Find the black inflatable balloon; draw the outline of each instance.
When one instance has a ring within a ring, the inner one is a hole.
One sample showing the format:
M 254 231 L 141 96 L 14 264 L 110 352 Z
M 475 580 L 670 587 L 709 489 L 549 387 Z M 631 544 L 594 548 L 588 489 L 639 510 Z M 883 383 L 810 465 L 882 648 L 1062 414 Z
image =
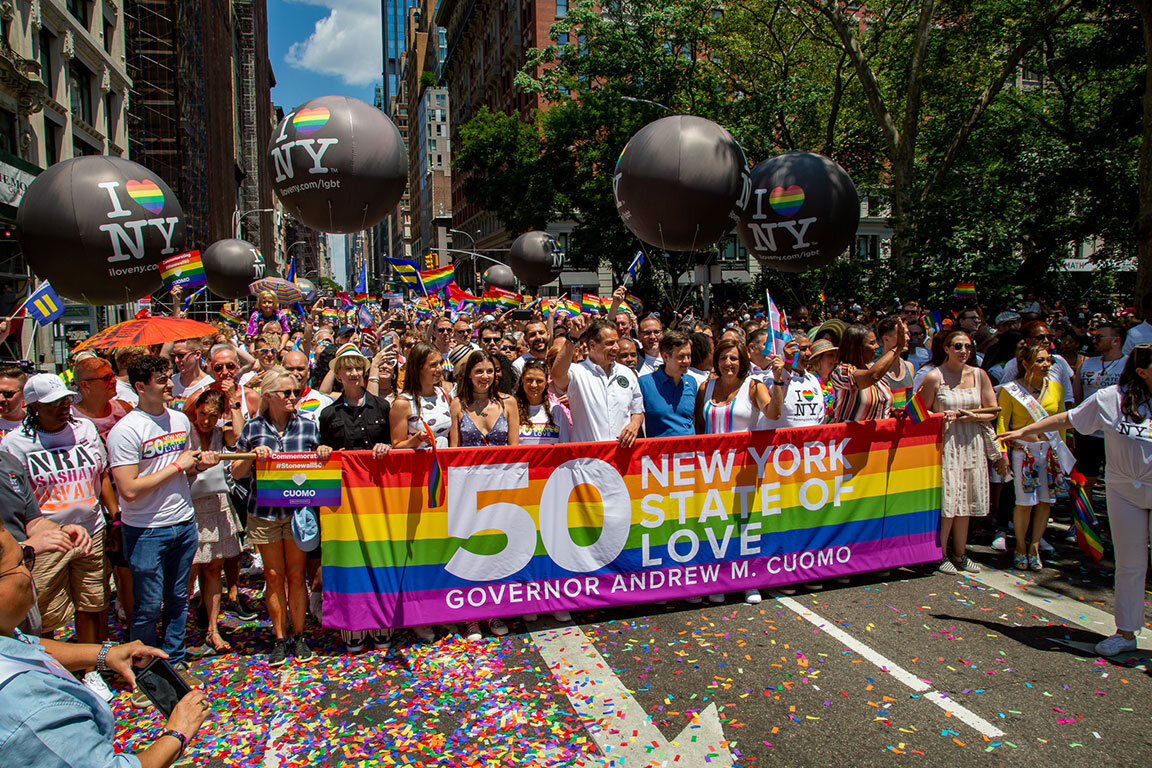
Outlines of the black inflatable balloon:
M 349 233 L 372 227 L 393 211 L 400 200 L 407 182 L 408 156 L 399 130 L 381 111 L 360 100 L 342 96 L 325 96 L 310 100 L 286 115 L 275 130 L 268 148 L 268 167 L 276 194 L 285 207 L 299 220 L 312 228 L 329 233 Z
M 305 293 L 304 303 L 311 306 L 316 300 L 316 286 L 310 279 L 302 277 L 295 277 L 296 286 Z
M 828 157 L 806 152 L 793 152 L 776 156 L 760 163 L 752 171 L 752 193 L 738 227 L 738 234 L 745 247 L 765 266 L 787 272 L 801 272 L 829 264 L 852 244 L 859 224 L 859 198 L 854 184 L 846 171 Z
M 666 250 L 691 251 L 710 247 L 734 227 L 750 187 L 744 152 L 727 130 L 710 121 L 696 116 L 678 115 L 663 118 L 647 125 L 633 136 L 619 157 L 614 174 L 614 193 L 618 211 L 626 226 L 641 240 Z
M 209 290 L 218 296 L 229 299 L 241 299 L 249 296 L 249 283 L 266 276 L 264 258 L 258 249 L 246 241 L 238 239 L 223 239 L 211 245 L 201 254 Z
M 158 261 L 185 251 L 185 224 L 183 211 L 174 194 L 161 178 L 139 164 L 115 156 L 82 156 L 57 163 L 42 172 L 27 188 L 17 213 L 18 234 L 23 254 L 36 276 L 49 281 L 57 293 L 72 300 L 89 304 L 114 304 L 137 300 L 162 287 Z
M 487 269 L 483 275 L 483 279 L 488 286 L 501 288 L 509 290 L 514 290 L 517 286 L 516 277 L 509 266 L 502 264 L 494 264 Z
M 534 287 L 539 287 L 553 281 L 561 274 L 564 264 L 564 253 L 559 243 L 551 234 L 541 231 L 532 231 L 521 235 L 512 243 L 509 260 L 511 269 L 516 278 L 525 284 Z

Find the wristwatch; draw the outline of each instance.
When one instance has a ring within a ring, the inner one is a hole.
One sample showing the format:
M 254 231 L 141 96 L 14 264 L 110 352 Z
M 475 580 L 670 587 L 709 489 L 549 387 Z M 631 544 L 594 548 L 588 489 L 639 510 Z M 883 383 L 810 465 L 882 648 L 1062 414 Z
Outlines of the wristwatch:
M 111 641 L 104 641 L 101 646 L 96 658 L 96 670 L 100 672 L 109 671 L 109 668 L 106 663 L 106 657 L 109 651 L 115 644 Z
M 162 736 L 169 736 L 177 739 L 180 743 L 180 749 L 177 756 L 179 758 L 184 752 L 187 746 L 188 738 L 182 732 L 172 729 L 163 731 Z

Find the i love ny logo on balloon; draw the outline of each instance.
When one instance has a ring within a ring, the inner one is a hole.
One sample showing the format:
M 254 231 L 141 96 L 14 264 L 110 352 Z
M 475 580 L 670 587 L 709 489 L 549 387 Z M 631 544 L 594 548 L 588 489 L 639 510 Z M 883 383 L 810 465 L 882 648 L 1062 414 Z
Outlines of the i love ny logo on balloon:
M 330 113 L 328 109 L 324 107 L 310 108 L 300 109 L 293 118 L 293 127 L 300 133 L 304 135 L 310 135 L 324 126 L 330 120 Z
M 164 194 L 154 182 L 146 179 L 142 181 L 128 180 L 125 186 L 130 197 L 143 208 L 154 214 L 158 213 L 163 209 L 165 202 Z
M 803 205 L 805 197 L 804 190 L 798 185 L 792 185 L 786 188 L 778 186 L 772 190 L 769 197 L 769 202 L 772 209 L 781 216 L 790 217 L 796 214 Z

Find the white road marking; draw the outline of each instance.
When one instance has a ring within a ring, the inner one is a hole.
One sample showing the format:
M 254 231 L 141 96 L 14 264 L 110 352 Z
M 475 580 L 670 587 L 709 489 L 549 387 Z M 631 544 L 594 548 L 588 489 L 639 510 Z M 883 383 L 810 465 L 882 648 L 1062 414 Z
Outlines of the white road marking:
M 279 768 L 281 760 L 280 753 L 274 745 L 289 729 L 291 724 L 291 717 L 283 712 L 278 712 L 269 723 L 269 732 L 266 742 L 262 765 L 266 768 Z M 281 670 L 278 683 L 278 688 L 283 689 L 290 678 L 292 670 L 290 665 L 286 664 Z
M 728 768 L 735 762 L 724 738 L 715 703 L 710 704 L 698 714 L 694 723 L 684 728 L 675 739 L 666 739 L 642 707 L 632 696 L 590 640 L 577 625 L 531 632 L 531 636 L 554 676 L 561 682 L 576 713 L 588 724 L 604 722 L 607 728 L 589 727 L 587 731 L 608 761 L 607 765 L 625 768 L 636 766 L 714 766 Z
M 930 685 L 857 639 L 837 625 L 812 611 L 792 598 L 773 593 L 775 600 L 847 647 L 917 693 L 921 694 L 921 698 L 938 706 L 981 734 L 990 738 L 1002 737 L 1005 733 L 988 721 L 948 697 L 945 693 L 931 689 Z

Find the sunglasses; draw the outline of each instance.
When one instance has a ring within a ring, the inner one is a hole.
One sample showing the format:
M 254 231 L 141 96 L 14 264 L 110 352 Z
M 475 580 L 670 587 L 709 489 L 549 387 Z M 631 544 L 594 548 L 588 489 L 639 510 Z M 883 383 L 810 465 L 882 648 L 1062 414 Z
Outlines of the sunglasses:
M 233 371 L 237 369 L 237 365 L 234 363 L 222 363 L 220 364 L 215 364 L 212 366 L 212 370 L 218 373 L 222 372 L 226 370 Z
M 115 373 L 110 373 L 104 376 L 84 379 L 78 379 L 76 383 L 80 383 L 96 381 L 102 381 L 107 383 L 114 382 L 116 379 Z M 0 392 L 1 395 L 6 393 Z
M 172 353 L 170 357 L 174 362 L 178 362 L 188 355 L 193 354 L 193 352 L 189 351 L 188 352 L 178 353 Z
M 0 397 L 7 399 L 16 397 L 21 392 L 18 390 L 10 391 L 6 391 L 0 390 Z
M 295 399 L 301 397 L 302 390 L 298 389 L 289 389 L 285 390 L 273 390 L 268 392 L 268 394 L 278 394 L 287 399 Z
M 34 566 L 36 558 L 35 550 L 31 546 L 21 545 L 22 555 L 22 559 L 20 564 L 4 571 L 0 573 L 0 577 L 15 571 L 22 567 L 26 568 L 30 573 Z
M 951 345 L 953 349 L 959 351 L 972 349 L 973 344 L 955 343 Z

